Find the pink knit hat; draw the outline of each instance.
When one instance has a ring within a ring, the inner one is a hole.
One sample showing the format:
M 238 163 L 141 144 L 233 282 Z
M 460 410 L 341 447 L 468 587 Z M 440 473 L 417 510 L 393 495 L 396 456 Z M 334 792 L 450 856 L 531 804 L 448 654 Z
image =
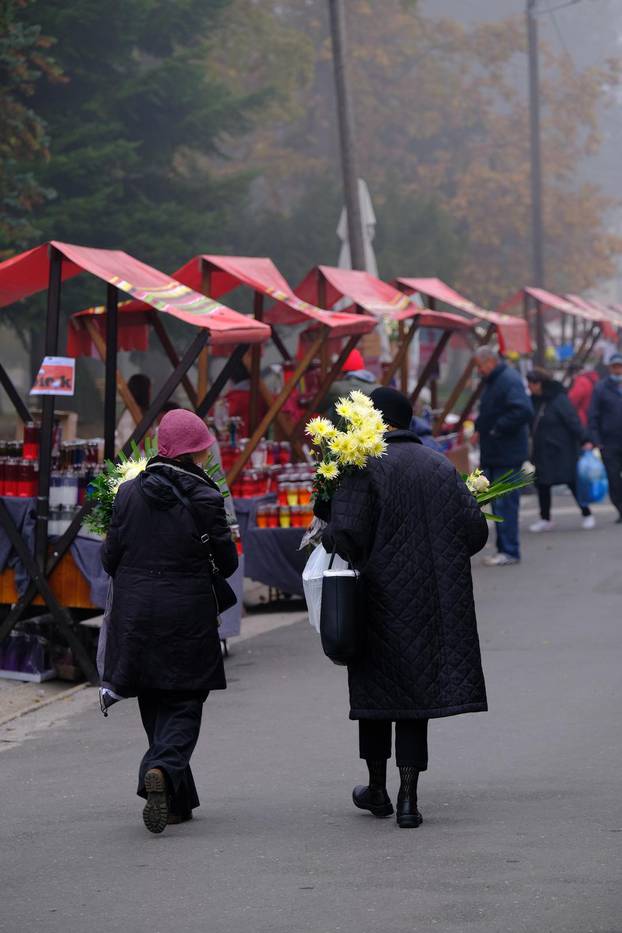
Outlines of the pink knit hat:
M 175 458 L 187 453 L 196 453 L 209 448 L 214 444 L 215 438 L 203 421 L 195 413 L 182 409 L 177 409 L 164 414 L 158 430 L 158 451 L 160 455 L 169 458 Z

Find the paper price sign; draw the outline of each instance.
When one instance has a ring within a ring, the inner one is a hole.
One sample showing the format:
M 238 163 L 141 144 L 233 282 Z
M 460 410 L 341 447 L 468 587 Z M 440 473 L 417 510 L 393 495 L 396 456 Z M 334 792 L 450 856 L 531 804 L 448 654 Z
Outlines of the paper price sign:
M 52 395 L 57 396 L 73 396 L 75 389 L 75 359 L 62 357 L 44 357 L 30 394 L 32 396 Z

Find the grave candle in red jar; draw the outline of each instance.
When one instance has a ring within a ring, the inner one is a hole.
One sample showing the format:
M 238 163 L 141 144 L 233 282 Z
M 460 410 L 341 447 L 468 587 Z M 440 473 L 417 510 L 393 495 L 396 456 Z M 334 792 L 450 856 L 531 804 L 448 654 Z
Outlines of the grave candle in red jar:
M 32 477 L 34 472 L 31 461 L 23 459 L 18 461 L 17 470 L 17 497 L 28 498 L 31 494 Z
M 8 458 L 5 463 L 4 494 L 6 496 L 12 497 L 17 496 L 17 479 L 18 461 L 14 458 Z
M 33 461 L 39 459 L 40 443 L 40 426 L 33 422 L 29 422 L 24 425 L 23 440 L 23 455 L 24 459 Z
M 5 496 L 5 473 L 6 457 L 0 457 L 0 496 Z

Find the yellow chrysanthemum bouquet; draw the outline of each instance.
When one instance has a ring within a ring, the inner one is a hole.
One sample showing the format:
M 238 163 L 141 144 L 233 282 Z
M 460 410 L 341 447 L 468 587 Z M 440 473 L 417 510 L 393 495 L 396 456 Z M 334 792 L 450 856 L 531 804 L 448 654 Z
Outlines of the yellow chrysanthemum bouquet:
M 382 457 L 386 451 L 384 435 L 388 427 L 368 396 L 355 389 L 349 396 L 340 399 L 334 408 L 340 420 L 337 428 L 327 418 L 316 417 L 307 424 L 306 432 L 318 450 L 318 458 L 314 484 L 315 496 L 320 499 L 329 500 L 336 490 L 343 475 L 355 469 L 365 468 L 369 457 Z

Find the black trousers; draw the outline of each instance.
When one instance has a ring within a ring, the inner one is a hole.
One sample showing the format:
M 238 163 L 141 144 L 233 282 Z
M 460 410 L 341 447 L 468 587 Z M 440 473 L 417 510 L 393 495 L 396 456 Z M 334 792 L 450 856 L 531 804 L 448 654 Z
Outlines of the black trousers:
M 602 457 L 608 478 L 609 488 L 609 495 L 612 503 L 622 516 L 622 448 L 616 448 L 606 447 L 601 449 Z
M 195 748 L 200 732 L 203 705 L 208 692 L 185 692 L 148 690 L 137 695 L 142 722 L 149 742 L 149 748 L 141 762 L 139 772 L 138 796 L 145 797 L 144 780 L 146 772 L 152 768 L 160 768 L 165 773 L 171 800 L 171 810 L 181 816 L 200 805 L 190 765 L 190 759 Z
M 428 719 L 403 719 L 395 722 L 395 730 L 396 762 L 398 767 L 413 767 L 420 771 L 428 770 L 428 748 L 427 741 Z M 360 719 L 359 724 L 359 740 L 360 758 L 368 760 L 383 760 L 391 758 L 392 734 L 392 720 L 380 720 Z
M 546 485 L 536 484 L 536 487 L 538 495 L 541 518 L 546 521 L 550 521 L 551 511 L 551 485 Z M 577 488 L 575 483 L 568 483 L 567 485 L 576 501 L 584 517 L 591 515 L 591 510 L 586 506 L 581 506 L 578 500 L 577 493 Z

